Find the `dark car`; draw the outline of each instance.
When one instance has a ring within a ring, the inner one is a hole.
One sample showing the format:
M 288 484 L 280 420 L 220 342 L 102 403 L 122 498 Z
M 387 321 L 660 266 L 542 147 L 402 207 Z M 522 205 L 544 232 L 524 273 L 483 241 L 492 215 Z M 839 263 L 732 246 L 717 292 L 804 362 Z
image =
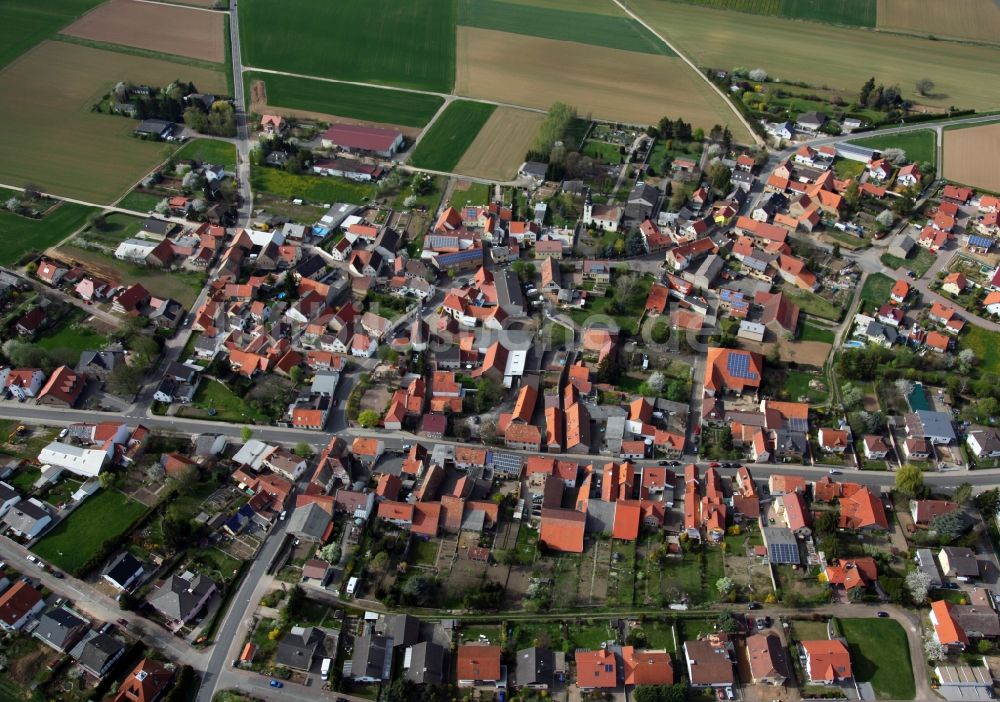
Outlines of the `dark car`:
M 747 606 L 748 610 L 758 610 L 762 608 L 761 604 L 757 602 L 750 602 Z
M 275 679 L 271 679 L 269 682 L 269 685 L 274 688 L 283 688 L 283 682 L 280 681 Z
M 64 574 L 60 571 L 56 570 L 52 570 L 54 571 L 51 571 L 51 575 L 57 579 L 62 579 L 64 578 Z
M 681 462 L 676 460 L 673 460 L 669 462 L 669 465 L 672 466 L 676 467 L 681 465 Z
M 887 618 L 891 615 L 886 611 L 878 611 L 877 613 L 877 617 L 882 618 Z
M 120 626 L 128 628 L 129 623 L 125 618 L 120 618 L 115 621 Z
M 664 461 L 659 461 L 657 465 L 662 466 L 669 466 L 670 464 L 670 462 L 663 460 Z

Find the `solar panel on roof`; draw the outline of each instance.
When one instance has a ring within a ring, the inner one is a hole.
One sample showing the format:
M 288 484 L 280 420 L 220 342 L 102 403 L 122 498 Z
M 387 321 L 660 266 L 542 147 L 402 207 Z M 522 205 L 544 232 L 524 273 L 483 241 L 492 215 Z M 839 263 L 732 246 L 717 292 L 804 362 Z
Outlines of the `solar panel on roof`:
M 797 545 L 782 543 L 777 544 L 771 544 L 769 547 L 769 553 L 770 561 L 774 563 L 785 564 L 795 564 L 799 563 L 799 554 Z
M 750 358 L 749 354 L 737 353 L 730 353 L 727 359 L 727 371 L 734 377 L 749 380 L 756 380 L 758 376 L 756 373 L 750 370 Z

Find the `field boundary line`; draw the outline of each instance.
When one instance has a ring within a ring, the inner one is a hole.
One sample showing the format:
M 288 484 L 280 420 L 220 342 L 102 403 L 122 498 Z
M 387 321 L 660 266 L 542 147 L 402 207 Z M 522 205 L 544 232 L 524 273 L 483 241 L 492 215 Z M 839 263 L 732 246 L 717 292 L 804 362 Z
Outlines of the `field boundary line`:
M 634 12 L 621 0 L 611 0 L 630 17 L 639 23 L 660 40 L 667 46 L 703 80 L 724 102 L 737 119 L 747 130 L 757 145 L 763 147 L 767 146 L 764 141 L 753 128 L 750 123 L 739 111 L 717 85 L 713 82 L 699 69 L 697 65 L 641 17 Z
M 275 75 L 281 75 L 296 78 L 341 84 L 426 95 L 439 97 L 446 100 L 458 98 L 468 101 L 494 105 L 501 107 L 508 107 L 546 114 L 547 110 L 517 104 L 472 97 L 455 93 L 446 93 L 412 88 L 408 88 L 360 81 L 352 81 L 297 73 L 249 66 L 244 66 L 242 70 L 246 72 L 256 72 Z
M 434 124 L 445 110 L 454 100 L 459 99 L 455 96 L 445 97 L 442 104 L 427 123 L 420 131 L 412 146 L 409 150 L 406 156 L 407 161 L 429 130 Z
M 177 2 L 167 2 L 160 0 L 133 0 L 136 1 L 148 4 L 161 5 L 172 7 L 180 7 L 178 8 L 214 13 L 229 14 L 229 9 L 220 9 L 190 5 Z

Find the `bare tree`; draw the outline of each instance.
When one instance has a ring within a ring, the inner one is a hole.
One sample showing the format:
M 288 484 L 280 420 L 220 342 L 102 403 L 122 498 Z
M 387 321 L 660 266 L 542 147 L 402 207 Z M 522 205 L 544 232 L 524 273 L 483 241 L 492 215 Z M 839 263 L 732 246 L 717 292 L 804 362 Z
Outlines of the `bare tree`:
M 931 79 L 924 77 L 917 80 L 915 86 L 918 92 L 922 96 L 926 96 L 935 88 L 935 84 Z

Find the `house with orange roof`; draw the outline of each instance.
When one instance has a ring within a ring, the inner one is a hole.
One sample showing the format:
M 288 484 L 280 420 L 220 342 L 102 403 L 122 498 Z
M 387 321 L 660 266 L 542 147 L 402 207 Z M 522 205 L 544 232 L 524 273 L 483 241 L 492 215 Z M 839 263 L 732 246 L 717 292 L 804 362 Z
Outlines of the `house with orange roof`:
M 415 509 L 414 505 L 409 503 L 390 500 L 385 500 L 378 503 L 377 516 L 401 528 L 408 528 L 413 524 Z
M 379 459 L 384 451 L 384 444 L 381 440 L 374 438 L 356 437 L 352 443 L 351 454 L 365 465 L 369 467 L 373 466 Z
M 953 652 L 964 651 L 970 644 L 969 637 L 959 622 L 953 610 L 953 605 L 943 600 L 931 602 L 931 611 L 929 617 L 934 629 L 933 637 L 935 641 Z
M 788 659 L 787 653 L 779 637 L 775 633 L 755 634 L 747 637 L 746 642 L 747 655 L 752 680 L 755 684 L 778 685 L 783 685 L 792 674 Z
M 825 575 L 827 582 L 831 585 L 848 591 L 858 588 L 867 588 L 872 586 L 878 579 L 877 565 L 872 557 L 861 557 L 841 560 L 832 562 L 826 566 Z
M 471 644 L 466 644 L 458 647 L 456 669 L 457 685 L 462 686 L 478 686 L 486 684 L 498 685 L 502 682 L 501 669 L 501 647 L 493 645 Z
M 839 527 L 843 529 L 862 530 L 880 530 L 887 531 L 889 527 L 884 507 L 880 499 L 866 486 L 853 494 L 840 499 L 840 518 Z
M 775 498 L 775 511 L 782 519 L 786 527 L 799 536 L 808 537 L 811 533 L 811 520 L 802 493 L 792 492 Z
M 511 423 L 506 429 L 504 433 L 504 439 L 506 447 L 516 450 L 527 451 L 540 451 L 542 439 L 541 430 L 537 426 L 529 424 Z
M 902 304 L 908 295 L 910 290 L 910 286 L 906 281 L 899 279 L 894 284 L 890 294 L 890 299 L 893 303 Z
M 953 272 L 946 276 L 942 284 L 942 290 L 956 296 L 962 294 L 968 286 L 968 282 L 965 276 L 959 272 Z
M 556 507 L 547 508 L 543 507 L 541 514 L 541 524 L 539 536 L 539 542 L 546 547 L 554 551 L 574 553 L 582 553 L 586 522 L 586 514 L 575 510 Z
M 610 650 L 604 648 L 590 651 L 578 650 L 575 654 L 577 687 L 583 692 L 594 690 L 611 690 L 618 687 L 619 681 L 617 660 L 615 654 Z
M 934 253 L 936 253 L 947 244 L 950 239 L 949 233 L 933 226 L 927 226 L 922 229 L 917 242 L 920 246 Z
M 773 495 L 783 495 L 792 492 L 804 493 L 806 489 L 806 481 L 802 476 L 790 475 L 782 475 L 772 474 L 769 478 L 768 484 L 769 492 Z
M 615 504 L 614 518 L 612 532 L 612 537 L 618 539 L 626 541 L 634 541 L 638 538 L 641 519 L 641 506 L 639 501 L 619 499 Z
M 712 397 L 730 392 L 741 394 L 748 390 L 757 390 L 760 386 L 763 368 L 763 357 L 758 353 L 742 350 L 710 347 L 707 351 L 704 381 L 705 393 Z
M 426 538 L 434 538 L 438 535 L 441 512 L 442 510 L 440 502 L 417 502 L 413 507 L 413 520 L 410 526 L 411 534 Z
M 802 641 L 800 645 L 805 655 L 805 669 L 809 682 L 819 684 L 834 684 L 851 680 L 853 676 L 849 651 L 846 645 L 839 639 Z
M 675 681 L 674 671 L 670 654 L 663 650 L 643 650 L 637 649 L 633 646 L 623 646 L 621 652 L 624 683 L 626 686 L 647 685 L 672 685 Z
M 148 658 L 143 658 L 124 680 L 113 698 L 112 702 L 157 702 L 164 694 L 174 677 L 174 671 L 163 664 Z
M 835 429 L 827 427 L 819 428 L 818 435 L 818 442 L 821 449 L 826 452 L 831 453 L 844 453 L 848 447 L 850 437 L 848 431 L 840 429 Z
M 805 290 L 813 291 L 817 288 L 818 284 L 815 274 L 808 270 L 805 261 L 790 255 L 780 255 L 777 260 L 777 268 L 779 276 L 785 281 Z
M 39 392 L 36 400 L 37 404 L 42 405 L 66 408 L 71 408 L 77 403 L 87 384 L 87 376 L 76 372 L 64 365 L 56 369 Z
M 952 339 L 945 334 L 937 331 L 929 331 L 924 340 L 924 345 L 936 352 L 941 353 L 945 353 L 949 351 L 951 347 Z

